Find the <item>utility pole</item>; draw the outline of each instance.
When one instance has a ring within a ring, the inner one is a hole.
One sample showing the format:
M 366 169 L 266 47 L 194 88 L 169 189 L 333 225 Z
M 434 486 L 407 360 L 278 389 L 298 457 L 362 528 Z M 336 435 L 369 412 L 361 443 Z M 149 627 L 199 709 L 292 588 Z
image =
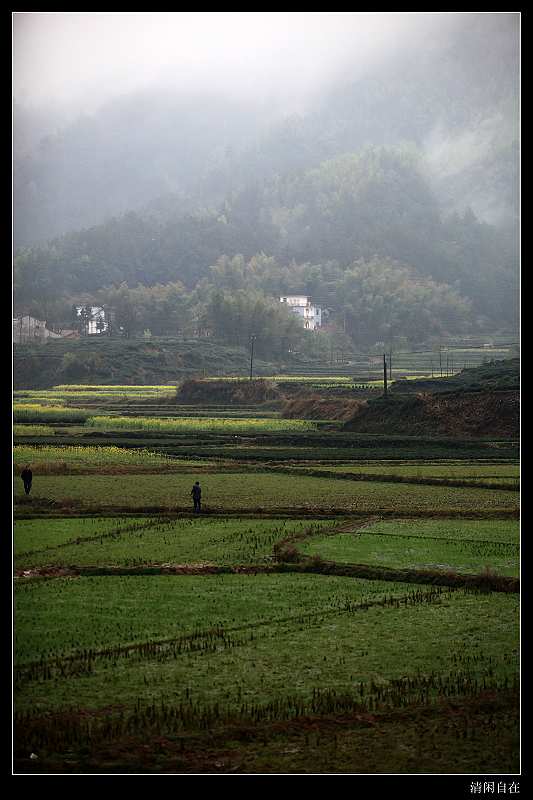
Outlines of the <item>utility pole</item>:
M 387 376 L 387 368 L 386 355 L 384 352 L 383 357 L 384 379 L 384 397 L 388 397 Z
M 251 347 L 250 368 L 250 380 L 252 380 L 253 376 L 253 362 L 254 348 L 254 344 L 256 337 L 255 335 L 251 335 L 250 338 Z
M 392 383 L 392 348 L 389 353 L 389 379 Z

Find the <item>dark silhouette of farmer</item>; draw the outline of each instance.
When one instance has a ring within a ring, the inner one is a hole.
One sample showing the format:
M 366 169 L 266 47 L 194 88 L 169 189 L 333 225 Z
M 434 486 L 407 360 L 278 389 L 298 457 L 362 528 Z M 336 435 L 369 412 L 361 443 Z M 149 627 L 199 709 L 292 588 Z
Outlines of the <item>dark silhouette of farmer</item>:
M 23 481 L 26 495 L 30 494 L 32 483 L 32 472 L 29 465 L 26 465 L 21 473 L 21 477 Z
M 190 494 L 192 495 L 194 504 L 194 513 L 200 513 L 201 509 L 201 488 L 198 480 L 193 486 Z

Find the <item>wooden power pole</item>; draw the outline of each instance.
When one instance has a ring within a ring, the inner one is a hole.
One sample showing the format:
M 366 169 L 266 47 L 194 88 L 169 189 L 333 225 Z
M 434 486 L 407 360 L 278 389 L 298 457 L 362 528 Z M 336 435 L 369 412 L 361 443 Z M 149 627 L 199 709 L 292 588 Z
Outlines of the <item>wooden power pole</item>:
M 250 369 L 250 380 L 252 380 L 253 376 L 253 362 L 254 348 L 254 344 L 256 337 L 255 335 L 251 335 L 250 339 L 251 347 Z

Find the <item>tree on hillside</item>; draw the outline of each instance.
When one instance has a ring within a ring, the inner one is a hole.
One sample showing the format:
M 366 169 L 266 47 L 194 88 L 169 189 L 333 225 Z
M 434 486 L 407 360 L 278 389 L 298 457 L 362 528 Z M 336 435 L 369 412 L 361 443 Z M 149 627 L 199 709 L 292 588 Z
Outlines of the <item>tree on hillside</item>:
M 15 260 L 15 298 L 17 307 L 27 309 L 30 302 L 41 304 L 88 295 L 94 296 L 104 286 L 121 287 L 118 299 L 125 331 L 136 331 L 143 324 L 155 332 L 177 331 L 191 324 L 192 307 L 198 320 L 211 285 L 224 292 L 256 291 L 275 298 L 284 293 L 308 293 L 319 303 L 344 307 L 345 274 L 356 262 L 396 262 L 408 265 L 419 286 L 452 286 L 462 297 L 471 300 L 476 319 L 492 325 L 517 321 L 518 250 L 515 238 L 478 221 L 472 212 L 443 219 L 439 206 L 420 168 L 418 156 L 408 149 L 369 148 L 324 162 L 315 168 L 272 178 L 262 184 L 254 183 L 253 192 L 233 193 L 224 203 L 224 212 L 209 210 L 163 221 L 148 214 L 126 214 L 103 225 L 63 237 L 44 247 L 20 251 Z M 360 329 L 378 328 L 382 296 L 379 286 L 367 293 L 363 310 L 357 302 L 352 319 L 366 320 Z M 401 281 L 392 280 L 404 307 Z M 407 326 L 403 311 L 397 311 L 403 328 Z M 126 293 L 133 310 L 126 312 Z M 414 317 L 410 325 L 414 335 L 417 326 Z
M 283 358 L 291 347 L 295 347 L 305 333 L 299 320 L 295 318 L 294 314 L 276 299 L 267 297 L 260 292 L 252 290 L 240 290 L 232 293 L 219 291 L 213 292 L 205 310 L 205 316 L 212 328 L 215 337 L 226 344 L 248 346 L 251 335 L 256 335 L 255 351 L 259 357 Z
M 179 281 L 164 285 L 158 284 L 150 287 L 141 285 L 131 288 L 124 282 L 120 286 L 107 288 L 100 291 L 97 296 L 100 302 L 113 309 L 114 328 L 122 329 L 125 336 L 130 336 L 148 328 L 154 335 L 175 335 L 191 327 L 191 298 Z
M 337 303 L 344 308 L 346 319 L 346 331 L 357 346 L 367 346 L 378 340 L 389 342 L 391 338 L 403 336 L 412 342 L 422 341 L 433 335 L 469 330 L 471 303 L 447 284 L 440 284 L 430 279 L 419 277 L 411 268 L 386 259 L 376 257 L 370 261 L 359 260 L 354 262 L 345 273 L 337 288 Z

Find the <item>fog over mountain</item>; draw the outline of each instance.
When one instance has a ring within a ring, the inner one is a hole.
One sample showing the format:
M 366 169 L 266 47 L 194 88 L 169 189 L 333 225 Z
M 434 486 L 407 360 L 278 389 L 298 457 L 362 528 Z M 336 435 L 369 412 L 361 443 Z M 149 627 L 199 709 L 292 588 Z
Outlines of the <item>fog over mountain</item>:
M 349 263 L 378 256 L 400 262 L 415 273 L 453 285 L 486 316 L 501 310 L 507 320 L 515 318 L 518 259 L 519 95 L 520 15 L 515 12 L 424 13 L 286 12 L 15 12 L 13 16 L 14 70 L 14 242 L 19 249 L 15 294 L 27 305 L 53 279 L 66 297 L 124 281 L 131 286 L 180 281 L 190 290 L 207 277 L 218 258 L 264 252 L 284 263 L 339 263 L 338 281 Z
M 61 12 L 55 13 L 17 12 L 14 17 L 14 89 L 16 97 L 36 107 L 53 101 L 72 113 L 91 112 L 111 98 L 139 89 L 161 86 L 190 91 L 215 90 L 227 95 L 285 105 L 286 109 L 298 110 L 347 69 L 353 77 L 362 74 L 438 26 L 442 29 L 455 25 L 452 17 L 425 15 L 292 12 L 189 12 L 177 13 L 119 12 L 99 13 Z
M 261 146 L 264 172 L 305 166 L 364 144 L 413 142 L 425 152 L 429 178 L 449 205 L 464 206 L 465 200 L 485 220 L 496 223 L 516 212 L 516 151 L 518 116 L 518 23 L 517 14 L 401 14 L 225 13 L 183 14 L 17 13 L 14 17 L 14 57 L 15 237 L 17 244 L 30 244 L 140 206 L 169 191 L 205 200 L 201 188 L 209 173 L 227 167 L 228 153 L 245 162 Z M 491 176 L 480 174 L 487 165 Z

